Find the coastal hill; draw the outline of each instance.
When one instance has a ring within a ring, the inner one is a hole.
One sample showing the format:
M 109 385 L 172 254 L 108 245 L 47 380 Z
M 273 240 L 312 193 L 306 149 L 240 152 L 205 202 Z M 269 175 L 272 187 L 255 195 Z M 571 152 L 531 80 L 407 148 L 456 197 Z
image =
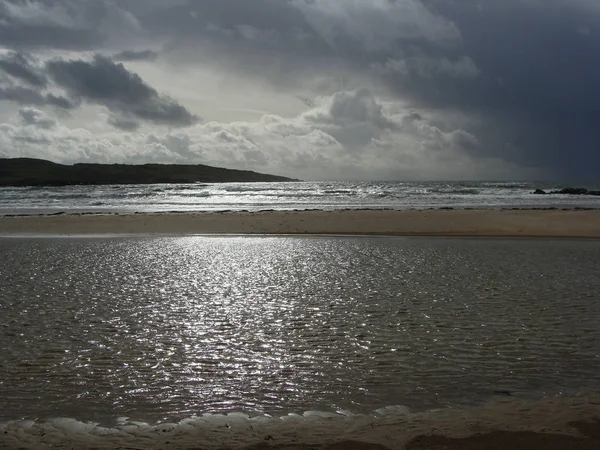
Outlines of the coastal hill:
M 96 164 L 80 163 L 72 165 L 64 165 L 45 160 L 29 158 L 16 158 L 12 159 L 0 158 L 0 186 L 49 186 L 82 185 L 135 184 L 184 183 L 257 182 L 296 181 L 289 178 L 247 171 L 221 168 L 204 165 L 147 164 L 141 165 L 107 164 Z

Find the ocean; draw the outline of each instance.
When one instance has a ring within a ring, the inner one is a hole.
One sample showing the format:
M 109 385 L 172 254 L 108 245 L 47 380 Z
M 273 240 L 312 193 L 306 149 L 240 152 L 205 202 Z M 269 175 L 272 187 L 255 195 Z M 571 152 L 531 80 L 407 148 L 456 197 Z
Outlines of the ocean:
M 566 185 L 535 182 L 292 182 L 285 183 L 162 184 L 152 185 L 133 185 L 0 188 L 0 215 L 25 214 L 82 213 L 113 213 L 187 211 L 241 211 L 311 209 L 325 210 L 346 209 L 403 209 L 452 208 L 460 209 L 545 208 L 575 209 L 580 208 L 600 209 L 600 197 L 583 195 L 536 195 L 531 193 L 536 189 L 559 190 Z M 581 186 L 598 191 L 598 185 Z
M 336 436 L 338 421 L 366 417 L 373 428 L 389 417 L 417 417 L 440 410 L 468 410 L 508 397 L 521 401 L 577 397 L 600 390 L 600 272 L 600 240 L 461 239 L 368 237 L 132 236 L 75 238 L 0 238 L 0 448 L 101 448 L 109 442 L 118 448 L 176 448 L 173 443 L 184 438 L 202 448 L 221 448 L 272 439 L 279 427 L 291 423 Z

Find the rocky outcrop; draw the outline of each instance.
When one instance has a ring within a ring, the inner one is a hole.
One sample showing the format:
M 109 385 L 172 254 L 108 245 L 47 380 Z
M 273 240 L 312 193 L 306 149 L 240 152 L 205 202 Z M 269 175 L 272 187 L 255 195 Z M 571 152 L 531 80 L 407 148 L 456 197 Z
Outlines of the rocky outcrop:
M 112 164 L 85 164 L 63 165 L 44 160 L 28 158 L 0 159 L 0 186 L 49 186 L 82 185 L 135 184 L 184 183 L 254 182 L 295 181 L 289 178 L 240 170 L 235 170 L 202 165 L 172 165 L 154 164 L 134 165 Z
M 547 192 L 541 189 L 537 189 L 531 194 L 547 195 L 552 194 L 575 195 L 583 195 L 600 196 L 600 190 L 590 190 L 583 188 L 576 188 L 568 187 L 559 190 L 555 190 Z

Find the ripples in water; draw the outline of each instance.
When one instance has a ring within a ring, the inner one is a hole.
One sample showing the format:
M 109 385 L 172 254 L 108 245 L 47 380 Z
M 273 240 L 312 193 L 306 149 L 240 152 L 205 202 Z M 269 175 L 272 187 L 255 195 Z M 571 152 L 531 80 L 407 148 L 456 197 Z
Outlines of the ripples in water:
M 482 403 L 499 390 L 535 396 L 598 388 L 600 383 L 599 274 L 600 241 L 579 241 L 292 237 L 195 237 L 166 237 L 61 239 L 0 239 L 3 263 L 0 267 L 0 403 L 0 420 L 67 416 L 87 420 L 107 420 L 121 415 L 149 421 L 171 420 L 205 412 L 246 412 L 278 415 L 309 410 L 368 412 L 387 405 L 406 405 L 417 410 Z

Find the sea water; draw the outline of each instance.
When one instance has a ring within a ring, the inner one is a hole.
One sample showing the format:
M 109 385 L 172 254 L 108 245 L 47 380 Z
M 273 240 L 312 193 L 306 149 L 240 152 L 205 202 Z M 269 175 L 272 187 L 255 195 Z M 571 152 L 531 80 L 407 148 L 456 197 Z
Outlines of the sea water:
M 36 436 L 59 428 L 67 437 L 92 430 L 96 433 L 121 433 L 124 426 L 156 431 L 162 424 L 218 423 L 223 427 L 242 421 L 286 417 L 316 419 L 340 415 L 368 415 L 452 408 L 471 408 L 503 394 L 522 399 L 575 395 L 600 389 L 600 271 L 600 241 L 568 240 L 201 236 L 0 239 L 0 430 L 13 439 L 33 428 Z
M 535 189 L 557 190 L 565 186 L 560 184 L 533 182 L 292 182 L 284 183 L 163 184 L 147 185 L 75 186 L 53 187 L 0 187 L 0 215 L 21 214 L 45 214 L 61 212 L 127 212 L 206 211 L 243 210 L 254 211 L 268 209 L 282 210 L 305 209 L 331 210 L 338 209 L 379 209 L 474 208 L 481 209 L 526 208 L 600 208 L 600 197 L 584 195 L 533 195 Z M 586 185 L 587 189 L 600 189 L 598 185 Z
M 397 403 L 419 410 L 481 402 L 499 389 L 529 395 L 558 394 L 597 386 L 600 379 L 600 305 L 598 301 L 600 241 L 467 240 L 384 238 L 194 237 L 0 239 L 2 261 L 0 272 L 1 341 L 0 362 L 0 420 L 63 416 L 102 421 L 125 415 L 149 422 L 208 412 L 232 412 L 281 414 L 308 410 L 366 412 Z

